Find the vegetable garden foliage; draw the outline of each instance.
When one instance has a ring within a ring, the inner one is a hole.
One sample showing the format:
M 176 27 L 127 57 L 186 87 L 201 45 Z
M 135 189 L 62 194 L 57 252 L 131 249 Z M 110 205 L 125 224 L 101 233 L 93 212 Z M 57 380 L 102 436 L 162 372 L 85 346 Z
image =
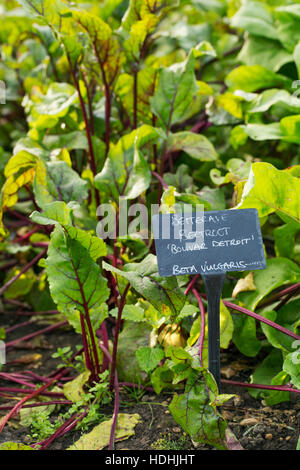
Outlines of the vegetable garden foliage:
M 271 405 L 290 399 L 287 390 L 300 390 L 298 357 L 296 340 L 300 334 L 299 292 L 300 282 L 299 254 L 300 208 L 300 97 L 300 3 L 281 0 L 271 2 L 246 0 L 187 1 L 171 0 L 109 0 L 80 3 L 61 0 L 0 1 L 2 19 L 0 35 L 1 49 L 0 78 L 6 85 L 6 103 L 1 105 L 0 154 L 1 207 L 0 216 L 2 294 L 4 306 L 14 301 L 29 303 L 34 311 L 58 309 L 61 321 L 66 320 L 82 338 L 84 365 L 74 387 L 90 387 L 97 382 L 96 401 L 100 405 L 110 399 L 109 390 L 115 392 L 115 405 L 110 442 L 112 448 L 118 411 L 118 380 L 152 386 L 155 391 L 175 390 L 170 410 L 175 419 L 195 441 L 208 443 L 220 449 L 228 448 L 226 440 L 226 422 L 219 407 L 232 395 L 220 395 L 214 380 L 207 370 L 207 343 L 199 341 L 200 329 L 204 327 L 206 301 L 197 293 L 205 291 L 201 283 L 191 285 L 189 277 L 159 278 L 152 238 L 147 241 L 134 232 L 125 239 L 101 240 L 96 234 L 98 219 L 96 211 L 99 203 L 113 203 L 116 209 L 120 195 L 128 201 L 161 204 L 161 211 L 173 212 L 175 203 L 203 204 L 207 210 L 257 208 L 260 218 L 268 261 L 266 270 L 232 275 L 225 283 L 221 308 L 221 347 L 226 349 L 233 343 L 244 356 L 253 357 L 259 353 L 262 360 L 249 380 L 266 385 L 265 389 L 251 389 L 251 393 Z M 87 417 L 89 407 L 98 414 L 90 395 L 83 402 L 81 411 L 73 407 L 67 418 L 73 427 Z M 58 427 L 52 436 L 41 443 L 43 449 L 63 433 L 63 427 Z M 115 322 L 115 336 L 108 340 L 107 321 L 109 315 Z M 21 410 L 24 398 L 13 411 Z M 10 416 L 10 412 L 1 423 L 2 428 Z

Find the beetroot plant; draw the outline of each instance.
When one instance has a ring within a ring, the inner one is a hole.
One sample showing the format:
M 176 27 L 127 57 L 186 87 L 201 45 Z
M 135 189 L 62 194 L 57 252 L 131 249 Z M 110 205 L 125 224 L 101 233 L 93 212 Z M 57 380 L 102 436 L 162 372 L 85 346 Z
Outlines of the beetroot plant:
M 285 0 L 267 5 L 266 1 L 211 1 L 145 0 L 86 2 L 59 0 L 1 0 L 0 5 L 2 19 L 0 76 L 2 85 L 0 144 L 0 236 L 1 298 L 4 313 L 23 318 L 19 325 L 44 323 L 33 332 L 10 341 L 10 328 L 0 330 L 7 354 L 20 343 L 61 328 L 71 328 L 80 337 L 78 350 L 60 351 L 66 362 L 47 377 L 33 371 L 9 372 L 9 364 L 2 366 L 0 377 L 3 381 L 0 392 L 6 398 L 17 392 L 20 399 L 16 404 L 0 406 L 6 412 L 0 423 L 1 431 L 12 416 L 42 405 L 36 399 L 46 401 L 41 416 L 49 417 L 61 404 L 67 411 L 30 445 L 44 450 L 56 439 L 75 429 L 90 430 L 92 425 L 105 425 L 105 404 L 113 403 L 108 446 L 114 448 L 118 420 L 131 419 L 120 413 L 120 389 L 129 388 L 173 393 L 169 412 L 192 440 L 226 450 L 234 447 L 221 406 L 233 396 L 222 392 L 207 367 L 207 302 L 200 276 L 159 277 L 151 226 L 151 214 L 181 211 L 185 204 L 210 210 L 256 208 L 259 214 L 268 266 L 262 271 L 230 274 L 225 281 L 220 311 L 221 350 L 233 349 L 246 357 L 261 359 L 248 382 L 221 379 L 221 385 L 247 386 L 250 394 L 271 406 L 290 399 L 290 395 L 299 393 L 300 289 L 299 245 L 300 216 L 299 145 L 300 100 L 297 91 L 299 69 L 299 5 Z

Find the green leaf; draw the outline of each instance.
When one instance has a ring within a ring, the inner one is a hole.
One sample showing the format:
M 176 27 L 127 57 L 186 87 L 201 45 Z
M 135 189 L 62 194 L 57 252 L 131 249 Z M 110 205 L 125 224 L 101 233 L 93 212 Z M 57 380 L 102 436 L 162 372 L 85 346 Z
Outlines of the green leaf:
M 226 208 L 226 204 L 224 192 L 219 188 L 211 188 L 208 186 L 204 186 L 197 194 L 200 198 L 201 199 L 207 201 L 211 206 L 211 210 L 223 210 Z
M 281 349 L 284 353 L 292 351 L 292 344 L 294 340 L 289 336 L 270 326 L 262 323 L 261 328 L 269 342 L 274 348 Z M 263 316 L 268 319 L 279 324 L 292 331 L 294 330 L 292 325 L 284 324 L 279 323 L 277 317 L 278 316 L 276 311 L 266 311 L 268 312 L 263 312 Z
M 47 162 L 44 168 L 40 167 L 37 169 L 34 181 L 34 192 L 37 204 L 43 209 L 48 204 L 55 201 L 64 201 L 67 203 L 73 201 L 80 203 L 87 199 L 88 193 L 87 182 L 79 177 L 78 173 L 71 169 L 67 163 L 62 161 Z
M 263 64 L 268 69 L 274 72 L 278 72 L 283 65 L 293 61 L 293 57 L 282 45 L 278 40 L 269 39 L 256 36 L 250 34 L 246 39 L 242 48 L 237 58 L 246 65 L 251 66 L 259 64 Z
M 284 135 L 280 128 L 280 123 L 273 123 L 269 124 L 252 124 L 242 125 L 238 127 L 243 130 L 251 139 L 258 141 L 273 140 L 277 140 L 284 139 Z
M 30 292 L 37 278 L 33 270 L 34 269 L 28 269 L 26 273 L 22 274 L 4 293 L 4 297 L 7 299 L 15 299 L 23 297 Z M 14 268 L 5 276 L 4 284 L 9 281 L 9 280 L 20 272 L 20 268 Z
M 175 421 L 187 432 L 194 441 L 209 444 L 219 449 L 226 449 L 225 436 L 226 422 L 218 412 L 215 403 L 218 393 L 216 384 L 210 373 L 205 370 L 200 371 L 193 371 L 187 381 L 185 393 L 181 395 L 175 394 L 169 408 Z
M 30 217 L 35 223 L 42 225 L 55 225 L 59 224 L 63 225 L 67 225 L 71 224 L 71 208 L 66 205 L 64 201 L 55 201 L 49 204 L 45 204 L 43 212 L 34 211 Z
M 298 389 L 300 389 L 300 370 L 299 366 L 300 362 L 300 352 L 299 347 L 298 345 L 298 349 L 292 353 L 288 354 L 285 359 L 283 365 L 283 370 L 291 376 L 291 380 L 294 386 Z
M 288 223 L 274 229 L 274 233 L 275 249 L 277 256 L 282 257 L 292 258 L 294 254 L 295 250 L 295 238 L 296 234 L 300 231 L 300 223 L 292 221 Z
M 67 115 L 71 106 L 75 104 L 78 99 L 78 95 L 76 89 L 71 85 L 67 83 L 57 83 L 55 82 L 50 84 L 50 85 L 45 96 L 41 96 L 40 100 L 33 101 L 28 104 L 30 108 L 30 116 L 29 121 L 32 128 L 39 129 L 53 128 L 58 123 L 59 119 Z
M 107 186 L 109 186 L 109 191 L 112 197 L 118 201 L 119 195 L 129 199 L 133 199 L 137 197 L 150 186 L 151 178 L 151 174 L 149 166 L 142 154 L 140 149 L 148 143 L 153 143 L 159 138 L 159 132 L 151 126 L 143 125 L 139 129 L 135 130 L 129 134 L 122 137 L 116 145 L 112 145 L 109 154 L 102 171 L 95 178 L 95 184 L 98 189 L 107 192 Z
M 227 349 L 231 341 L 234 329 L 234 325 L 232 317 L 229 311 L 222 301 L 221 300 L 220 307 L 220 347 L 226 349 Z
M 293 52 L 293 58 L 297 67 L 298 73 L 298 78 L 300 78 L 300 41 L 295 47 L 294 51 Z
M 300 39 L 300 6 L 296 4 L 292 5 L 282 6 L 275 9 L 276 26 L 278 37 L 286 49 L 292 52 L 295 46 Z
M 170 152 L 174 152 L 180 150 L 184 151 L 190 156 L 195 159 L 201 161 L 209 161 L 216 160 L 217 156 L 216 150 L 213 145 L 205 136 L 186 131 L 185 131 L 174 134 L 169 133 L 167 141 L 167 150 Z
M 165 363 L 161 366 L 156 368 L 152 374 L 151 375 L 151 383 L 153 387 L 156 394 L 160 394 L 160 392 L 164 389 L 170 389 L 174 388 L 174 385 L 172 385 L 172 381 L 174 376 L 174 374 L 169 368 L 168 364 L 166 363 Z
M 256 332 L 256 324 L 254 319 L 248 316 L 239 315 L 233 314 L 234 328 L 233 337 L 233 341 L 241 353 L 249 357 L 255 357 L 258 353 L 261 348 L 261 342 L 257 339 Z
M 58 306 L 58 309 L 67 315 L 78 311 L 85 316 L 86 310 L 99 310 L 108 297 L 109 293 L 107 286 L 107 281 L 102 277 L 100 268 L 93 259 L 87 249 L 77 240 L 72 238 L 65 233 L 61 227 L 57 226 L 52 233 L 46 263 L 46 270 L 48 277 L 52 298 Z
M 236 208 L 257 208 L 259 217 L 263 217 L 274 212 L 281 213 L 290 217 L 299 223 L 300 219 L 300 180 L 287 172 L 282 170 L 277 170 L 272 164 L 259 162 L 253 164 L 248 180 L 244 188 L 241 201 Z
M 286 379 L 286 375 L 279 380 L 278 379 L 282 373 L 282 352 L 274 348 L 270 353 L 255 370 L 251 377 L 251 382 L 261 384 L 267 385 L 271 385 L 275 381 L 280 381 L 279 386 Z M 289 392 L 275 391 L 270 391 L 263 389 L 248 389 L 248 393 L 255 398 L 257 398 L 262 395 L 266 401 L 270 400 L 270 405 L 278 403 L 289 400 Z
M 107 85 L 111 87 L 113 86 L 119 72 L 122 61 L 122 57 L 118 40 L 113 33 L 111 27 L 99 17 L 86 11 L 73 11 L 72 13 L 73 17 L 88 35 L 98 62 L 99 62 L 102 79 Z
M 121 276 L 128 280 L 133 288 L 148 301 L 158 310 L 166 315 L 171 315 L 175 316 L 179 314 L 184 305 L 186 300 L 183 292 L 179 289 L 176 277 L 163 278 L 159 277 L 156 257 L 150 253 L 141 263 L 131 263 L 124 266 L 124 270 L 122 271 L 104 262 L 102 267 L 105 269 Z
M 184 117 L 198 91 L 194 70 L 195 66 L 195 59 L 192 51 L 184 62 L 174 64 L 167 68 L 163 68 L 159 70 L 158 79 L 158 85 L 155 94 L 150 100 L 153 113 L 159 118 L 164 129 L 169 130 L 172 125 L 181 121 Z
M 247 113 L 262 113 L 268 111 L 272 106 L 279 105 L 283 108 L 292 113 L 296 113 L 300 111 L 300 99 L 292 95 L 285 90 L 271 89 L 263 92 L 254 99 L 250 104 L 247 109 Z
M 261 36 L 273 39 L 277 39 L 278 35 L 274 23 L 274 19 L 272 14 L 268 7 L 260 2 L 246 0 L 248 1 L 243 2 L 241 6 L 234 16 L 230 20 L 232 26 L 234 27 L 241 28 L 254 35 Z
M 164 352 L 161 348 L 157 348 L 143 347 L 136 351 L 136 357 L 139 364 L 142 369 L 146 371 L 148 374 L 154 370 L 158 365 L 160 361 L 164 358 Z
M 176 173 L 165 173 L 164 175 L 164 179 L 168 186 L 172 186 L 176 188 L 178 192 L 183 193 L 181 192 L 185 192 L 189 193 L 193 192 L 193 178 L 189 175 L 190 171 L 188 166 L 184 164 L 182 164 L 177 167 Z
M 279 324 L 287 323 L 291 324 L 299 320 L 300 318 L 300 298 L 292 300 L 281 307 L 277 313 L 278 314 L 277 319 L 277 321 L 281 323 Z
M 90 371 L 86 371 L 81 374 L 71 381 L 66 383 L 63 387 L 63 391 L 67 399 L 75 403 L 79 401 L 83 397 L 84 393 L 84 385 L 88 382 L 90 375 Z
M 110 441 L 111 428 L 113 420 L 112 418 L 101 423 L 95 427 L 88 433 L 83 435 L 73 444 L 66 450 L 100 450 L 108 446 Z M 135 434 L 134 431 L 135 426 L 140 422 L 141 417 L 137 414 L 132 414 L 118 413 L 117 424 L 115 434 L 115 440 L 118 442 L 127 439 Z
M 138 323 L 129 321 L 125 321 L 123 329 L 119 336 L 117 359 L 117 365 L 118 377 L 120 381 L 138 383 L 147 381 L 147 376 L 140 366 L 136 356 L 137 351 L 144 347 L 148 347 L 150 340 L 150 335 L 153 328 L 143 321 Z
M 128 320 L 134 322 L 140 322 L 145 321 L 145 316 L 143 308 L 142 308 L 137 305 L 126 304 L 124 307 L 122 314 L 122 320 Z M 113 317 L 117 318 L 118 312 L 118 308 L 114 308 L 109 311 L 109 314 Z
M 257 91 L 262 88 L 267 88 L 283 86 L 290 84 L 290 80 L 283 76 L 275 73 L 260 65 L 243 65 L 236 68 L 229 73 L 226 78 L 225 81 L 230 90 L 243 90 L 249 92 Z
M 254 273 L 254 283 L 256 287 L 256 290 L 252 292 L 241 292 L 238 297 L 252 312 L 257 307 L 258 303 L 266 297 L 273 290 L 286 284 L 295 283 L 300 281 L 300 269 L 295 263 L 288 259 L 284 258 L 272 258 L 267 260 L 267 264 L 265 270 L 256 270 Z

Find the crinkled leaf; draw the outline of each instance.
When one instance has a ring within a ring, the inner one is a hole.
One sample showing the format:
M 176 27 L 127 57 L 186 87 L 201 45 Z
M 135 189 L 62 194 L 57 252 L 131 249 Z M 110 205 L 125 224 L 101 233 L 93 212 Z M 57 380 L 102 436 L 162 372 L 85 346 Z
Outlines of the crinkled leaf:
M 108 86 L 112 86 L 115 81 L 119 71 L 122 59 L 119 43 L 115 36 L 113 34 L 112 30 L 109 25 L 97 16 L 85 11 L 73 11 L 73 17 L 88 34 L 96 56 L 99 62 L 102 75 L 102 78 Z
M 181 395 L 175 395 L 169 407 L 174 419 L 191 437 L 196 442 L 200 442 L 212 445 L 219 449 L 226 449 L 225 437 L 226 423 L 224 419 L 218 412 L 214 402 L 218 394 L 216 383 L 210 373 L 205 370 L 200 371 L 193 371 L 187 381 L 185 393 Z
M 124 270 L 122 271 L 106 263 L 103 263 L 103 268 L 127 279 L 135 290 L 153 305 L 159 311 L 171 314 L 175 316 L 179 314 L 186 301 L 185 296 L 178 286 L 176 277 L 163 278 L 159 277 L 156 257 L 150 253 L 141 263 L 131 263 L 124 266 Z
M 140 366 L 146 373 L 150 373 L 151 372 L 157 367 L 159 363 L 164 357 L 164 351 L 160 348 L 156 347 L 154 348 L 146 347 L 142 347 L 136 351 L 136 357 L 138 362 Z
M 152 111 L 160 120 L 164 129 L 170 129 L 172 124 L 179 122 L 183 119 L 195 96 L 197 94 L 198 88 L 196 81 L 194 69 L 195 67 L 195 60 L 194 55 L 192 52 L 186 60 L 180 63 L 176 63 L 169 67 L 160 69 L 158 76 L 158 85 L 155 93 L 151 101 L 150 99 Z
M 93 259 L 88 250 L 77 240 L 72 238 L 65 233 L 61 227 L 57 226 L 51 236 L 51 240 L 48 251 L 48 256 L 46 262 L 46 268 L 52 297 L 61 311 L 67 315 L 78 311 L 84 315 L 86 310 L 99 309 L 110 293 L 107 287 L 107 281 L 102 277 L 100 268 Z
M 137 197 L 150 186 L 151 178 L 151 174 L 149 166 L 142 154 L 140 149 L 145 145 L 150 142 L 154 143 L 159 137 L 159 132 L 151 126 L 143 125 L 138 129 L 122 137 L 116 145 L 112 145 L 109 154 L 102 171 L 95 178 L 95 184 L 97 188 L 107 191 L 109 185 L 109 194 L 117 201 L 120 195 L 129 199 L 133 199 Z
M 65 201 L 66 203 L 74 201 L 81 203 L 86 199 L 88 195 L 87 182 L 79 177 L 78 173 L 73 170 L 65 161 L 53 161 L 45 164 L 45 167 L 39 167 L 36 173 L 34 183 L 34 193 L 38 204 L 42 209 L 48 204 L 55 201 Z

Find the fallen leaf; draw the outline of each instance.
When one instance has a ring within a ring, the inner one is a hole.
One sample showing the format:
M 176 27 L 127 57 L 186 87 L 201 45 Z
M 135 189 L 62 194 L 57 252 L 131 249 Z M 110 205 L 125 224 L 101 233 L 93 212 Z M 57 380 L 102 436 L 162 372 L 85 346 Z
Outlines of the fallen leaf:
M 232 297 L 235 299 L 240 292 L 249 291 L 255 291 L 256 287 L 254 281 L 253 272 L 251 272 L 244 278 L 240 278 L 234 288 L 232 293 Z
M 227 378 L 229 379 L 230 378 L 234 376 L 239 371 L 244 370 L 249 368 L 249 365 L 245 363 L 236 361 L 235 361 L 230 364 L 221 368 L 221 374 Z
M 242 426 L 251 426 L 255 425 L 259 423 L 259 420 L 258 419 L 253 417 L 254 418 L 246 418 L 242 420 L 239 424 Z
M 36 362 L 42 359 L 42 355 L 40 354 L 26 354 L 17 359 L 10 362 L 10 364 L 30 364 L 34 362 Z
M 84 386 L 87 382 L 90 376 L 90 371 L 86 371 L 79 375 L 73 380 L 64 384 L 63 389 L 63 391 L 67 399 L 70 400 L 75 403 L 81 399 L 84 394 L 83 386 L 84 388 Z
M 19 443 L 8 441 L 9 442 L 5 442 L 0 445 L 0 451 L 7 450 L 11 451 L 12 450 L 34 450 L 33 448 L 27 445 Z
M 83 435 L 80 439 L 66 450 L 100 450 L 104 448 L 109 445 L 110 436 L 112 423 L 112 419 L 110 419 L 97 425 L 92 431 L 88 433 Z M 139 414 L 128 414 L 120 413 L 118 417 L 115 435 L 115 441 L 119 441 L 127 439 L 134 434 L 134 428 L 141 418 Z

